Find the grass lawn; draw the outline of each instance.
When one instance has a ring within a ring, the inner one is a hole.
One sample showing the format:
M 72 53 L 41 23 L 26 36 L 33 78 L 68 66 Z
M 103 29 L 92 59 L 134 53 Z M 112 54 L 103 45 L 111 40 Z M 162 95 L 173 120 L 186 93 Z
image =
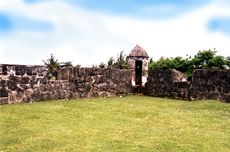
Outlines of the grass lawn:
M 212 101 L 204 101 L 200 102 L 196 101 L 191 102 L 140 96 L 131 96 L 122 98 L 113 98 L 85 99 L 81 100 L 44 102 L 28 104 L 4 105 L 0 106 L 0 152 L 28 151 L 38 151 L 45 152 L 50 151 L 54 152 L 65 151 L 69 152 L 72 151 L 93 151 L 91 152 L 99 151 L 103 152 L 120 151 L 167 151 L 174 152 L 185 151 L 183 152 L 196 151 L 230 152 L 230 104 Z

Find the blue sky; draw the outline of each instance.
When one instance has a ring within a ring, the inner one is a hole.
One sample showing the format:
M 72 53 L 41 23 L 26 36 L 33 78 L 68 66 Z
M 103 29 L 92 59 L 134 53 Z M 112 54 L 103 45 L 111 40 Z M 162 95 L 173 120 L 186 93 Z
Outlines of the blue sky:
M 213 1 L 209 0 L 65 0 L 65 2 L 78 7 L 82 7 L 86 9 L 108 13 L 120 15 L 125 15 L 133 17 L 145 18 L 149 19 L 151 17 L 158 18 L 162 18 L 171 17 L 176 15 L 180 15 L 180 13 L 191 10 L 209 3 Z M 41 2 L 45 2 L 45 0 L 23 0 L 27 3 L 32 4 Z M 153 7 L 164 8 L 172 8 L 165 11 L 165 9 L 158 10 L 154 12 L 154 9 L 150 9 Z
M 2 33 L 6 33 L 6 34 L 11 32 L 19 30 L 32 31 L 36 31 L 45 32 L 53 29 L 52 24 L 47 21 L 37 20 L 31 19 L 33 18 L 28 18 L 24 16 L 10 15 L 4 13 L 0 13 L 0 30 Z
M 217 48 L 219 55 L 230 56 L 230 44 L 230 2 L 226 0 L 141 0 L 64 0 L 1 0 L 0 5 L 0 63 L 29 64 L 43 64 L 42 60 L 46 58 L 52 53 L 61 61 L 71 61 L 75 64 L 80 64 L 84 66 L 89 66 L 102 62 L 106 62 L 112 56 L 116 56 L 120 51 L 124 51 L 127 55 L 135 45 L 138 44 L 145 48 L 151 58 L 157 59 L 163 56 L 167 57 L 193 55 L 199 50 Z

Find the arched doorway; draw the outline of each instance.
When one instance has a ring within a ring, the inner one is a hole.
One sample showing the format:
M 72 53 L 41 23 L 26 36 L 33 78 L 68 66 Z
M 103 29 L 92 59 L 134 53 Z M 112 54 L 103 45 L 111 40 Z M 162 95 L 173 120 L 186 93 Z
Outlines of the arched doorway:
M 136 85 L 140 85 L 141 87 L 142 83 L 142 61 L 138 60 L 136 60 L 135 63 L 135 83 Z
M 3 75 L 7 75 L 7 65 L 3 65 L 2 69 L 2 73 Z
M 147 53 L 143 48 L 138 45 L 136 45 L 132 50 L 127 58 L 128 58 L 128 68 L 131 69 L 131 82 L 132 86 L 137 87 L 141 87 L 139 86 L 145 87 L 145 83 L 147 82 L 148 72 L 148 58 L 149 58 Z

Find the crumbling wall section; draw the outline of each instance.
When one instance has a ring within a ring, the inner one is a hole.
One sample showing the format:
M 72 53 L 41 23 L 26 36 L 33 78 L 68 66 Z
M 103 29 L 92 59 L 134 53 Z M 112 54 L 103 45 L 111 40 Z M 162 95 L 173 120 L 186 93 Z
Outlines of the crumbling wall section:
M 21 76 L 25 75 L 34 76 L 32 75 L 45 76 L 46 74 L 46 67 L 41 65 L 22 65 L 6 64 L 0 64 L 0 75 L 17 75 Z
M 149 72 L 149 76 L 148 81 L 144 90 L 145 94 L 150 96 L 163 97 L 167 97 L 176 99 L 193 100 L 211 99 L 215 100 L 219 100 L 227 102 L 230 102 L 230 70 L 207 70 L 201 69 L 203 70 L 198 70 L 194 71 L 191 83 L 188 80 L 187 82 L 184 74 L 175 70 L 153 70 Z
M 190 94 L 191 98 L 196 99 L 209 99 L 222 100 L 228 102 L 230 102 L 230 70 L 196 70 L 193 75 L 192 82 L 190 89 Z
M 56 80 L 50 81 L 44 76 L 23 74 L 25 75 L 0 75 L 0 104 L 38 101 L 62 99 L 72 99 L 94 97 L 111 97 L 132 94 L 135 90 L 131 84 L 132 70 L 125 70 L 106 68 L 90 68 L 68 67 L 69 68 L 61 71 L 59 79 L 65 79 L 63 80 Z M 227 102 L 230 102 L 230 70 L 196 70 L 193 75 L 192 82 L 186 81 L 186 76 L 182 73 L 175 70 L 153 70 L 149 72 L 148 80 L 143 91 L 146 95 L 157 97 L 165 97 L 177 99 L 191 100 L 202 99 L 210 99 L 219 100 Z
M 74 95 L 74 96 L 83 98 L 86 97 L 109 97 L 122 95 L 126 95 L 132 93 L 131 78 L 131 71 L 129 70 L 124 70 L 108 68 L 74 68 L 73 71 L 73 76 L 70 77 L 73 79 L 69 80 L 76 86 L 74 92 L 78 94 Z
M 28 102 L 47 100 L 66 99 L 72 99 L 94 97 L 110 97 L 130 94 L 132 92 L 131 79 L 131 71 L 129 70 L 110 69 L 90 68 L 70 68 L 72 74 L 68 76 L 69 80 L 49 80 L 45 77 L 31 76 L 26 75 L 20 76 L 15 75 L 5 76 L 0 79 L 0 85 L 1 83 L 0 92 L 0 104 Z M 68 73 L 68 71 L 64 71 Z
M 189 92 L 190 82 L 186 81 L 187 78 L 186 75 L 178 71 L 174 70 L 151 70 L 149 73 L 149 75 L 148 80 L 144 89 L 144 93 L 147 95 L 158 97 L 166 97 L 178 99 L 189 99 Z

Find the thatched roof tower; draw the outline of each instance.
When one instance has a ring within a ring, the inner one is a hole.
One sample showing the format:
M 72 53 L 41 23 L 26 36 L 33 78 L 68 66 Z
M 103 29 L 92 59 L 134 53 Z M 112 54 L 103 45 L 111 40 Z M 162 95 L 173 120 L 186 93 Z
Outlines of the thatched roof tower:
M 132 49 L 132 50 L 128 57 L 128 58 L 135 57 L 149 58 L 148 54 L 147 53 L 141 46 L 137 45 Z
M 144 87 L 146 82 L 147 82 L 148 72 L 148 59 L 149 57 L 147 53 L 141 46 L 137 45 L 132 49 L 132 50 L 127 58 L 128 58 L 128 66 L 132 71 L 132 85 L 138 87 L 142 86 L 143 87 Z

